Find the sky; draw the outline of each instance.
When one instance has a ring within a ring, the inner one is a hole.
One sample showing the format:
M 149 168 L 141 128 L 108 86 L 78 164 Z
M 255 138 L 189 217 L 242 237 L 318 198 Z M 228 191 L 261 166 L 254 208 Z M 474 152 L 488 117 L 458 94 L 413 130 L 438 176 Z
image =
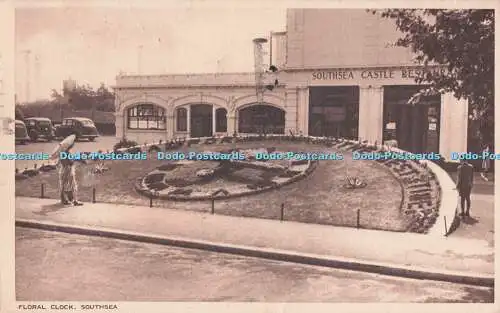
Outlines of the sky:
M 76 80 L 78 84 L 88 84 L 97 89 L 101 82 L 109 86 L 114 85 L 116 75 L 122 72 L 132 74 L 161 74 L 184 73 L 229 72 L 242 72 L 253 71 L 254 64 L 252 38 L 268 36 L 270 31 L 284 31 L 286 26 L 286 10 L 282 8 L 267 9 L 263 8 L 145 8 L 87 7 L 46 7 L 44 8 L 18 8 L 15 15 L 16 65 L 16 93 L 19 101 L 48 99 L 52 89 L 61 90 L 63 80 L 70 78 Z

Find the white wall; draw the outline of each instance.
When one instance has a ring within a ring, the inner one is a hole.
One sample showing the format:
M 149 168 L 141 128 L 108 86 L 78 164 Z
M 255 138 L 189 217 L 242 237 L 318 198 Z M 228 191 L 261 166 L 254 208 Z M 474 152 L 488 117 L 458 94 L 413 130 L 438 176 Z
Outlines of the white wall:
M 363 9 L 288 9 L 287 14 L 287 67 L 294 68 L 302 68 L 364 66 L 412 65 L 412 55 L 409 49 L 387 46 L 401 36 L 401 33 L 397 30 L 393 21 L 372 14 Z
M 237 112 L 241 107 L 257 102 L 254 87 L 237 85 L 238 86 L 225 86 L 230 80 L 227 76 L 234 78 L 237 74 L 219 75 L 217 79 L 223 81 L 219 86 L 209 86 L 215 82 L 210 81 L 211 76 L 203 75 L 184 75 L 176 75 L 172 78 L 167 75 L 163 77 L 153 77 L 150 81 L 142 77 L 138 77 L 134 84 L 134 77 L 122 78 L 119 85 L 114 88 L 117 96 L 115 102 L 116 112 L 116 137 L 125 138 L 137 141 L 141 143 L 162 140 L 168 140 L 178 137 L 189 137 L 189 132 L 177 132 L 175 125 L 175 109 L 182 106 L 189 109 L 189 104 L 204 103 L 215 105 L 214 109 L 224 107 L 227 111 L 228 127 L 226 133 L 216 133 L 216 135 L 232 135 L 235 130 L 237 131 L 238 119 Z M 127 115 L 126 109 L 132 105 L 142 101 L 150 102 L 166 109 L 167 123 L 166 130 L 143 130 L 127 129 L 126 121 Z M 285 97 L 285 88 L 277 88 L 272 91 L 265 92 L 263 101 L 279 108 L 285 110 L 286 128 L 295 129 L 296 125 L 296 103 L 287 104 Z M 205 86 L 191 86 L 189 81 L 193 80 L 200 84 L 205 79 L 207 80 Z M 240 78 L 240 82 L 248 77 L 248 73 L 243 73 Z M 164 87 L 157 86 L 163 81 L 171 84 L 164 83 Z M 138 86 L 149 86 L 157 84 L 156 86 L 136 88 Z M 188 131 L 189 129 L 189 114 L 188 116 Z
M 468 101 L 456 99 L 452 94 L 448 93 L 441 96 L 441 102 L 440 136 L 440 152 L 444 158 L 450 161 L 451 153 L 454 152 L 460 153 L 467 152 L 467 139 L 468 117 Z

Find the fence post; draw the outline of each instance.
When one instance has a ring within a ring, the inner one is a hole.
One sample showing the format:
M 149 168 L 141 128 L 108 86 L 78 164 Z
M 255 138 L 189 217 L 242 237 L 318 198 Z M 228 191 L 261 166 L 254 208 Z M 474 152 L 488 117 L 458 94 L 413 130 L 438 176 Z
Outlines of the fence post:
M 446 216 L 443 216 L 444 220 L 444 223 L 445 231 L 444 235 L 447 236 L 448 229 L 447 228 L 447 223 Z
M 44 185 L 42 182 L 41 187 L 41 197 L 43 200 L 44 196 Z
M 284 203 L 281 203 L 280 216 L 280 220 L 283 221 L 284 221 L 284 205 L 285 207 Z
M 215 214 L 215 200 L 213 197 L 211 200 L 211 214 Z
M 361 228 L 360 227 L 360 209 L 357 209 L 357 229 Z
M 96 189 L 97 188 L 93 187 L 92 194 L 92 203 L 96 203 Z

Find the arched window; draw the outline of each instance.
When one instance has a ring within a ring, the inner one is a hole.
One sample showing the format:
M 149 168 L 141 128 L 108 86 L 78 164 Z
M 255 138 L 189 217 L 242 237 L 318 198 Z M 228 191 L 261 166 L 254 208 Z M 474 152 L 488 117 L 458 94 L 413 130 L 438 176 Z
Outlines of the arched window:
M 187 109 L 185 108 L 177 108 L 176 111 L 176 130 L 179 131 L 187 131 Z
M 165 109 L 161 107 L 154 104 L 148 103 L 140 103 L 128 109 L 127 113 L 128 125 L 128 129 L 137 129 L 166 130 L 166 120 Z
M 268 105 L 258 104 L 260 105 L 254 105 L 241 109 L 238 114 L 239 115 L 238 130 L 239 133 L 251 133 L 258 134 L 262 133 L 271 134 L 284 134 L 285 124 L 285 111 L 281 109 Z
M 227 110 L 223 108 L 220 108 L 216 110 L 216 132 L 227 132 Z

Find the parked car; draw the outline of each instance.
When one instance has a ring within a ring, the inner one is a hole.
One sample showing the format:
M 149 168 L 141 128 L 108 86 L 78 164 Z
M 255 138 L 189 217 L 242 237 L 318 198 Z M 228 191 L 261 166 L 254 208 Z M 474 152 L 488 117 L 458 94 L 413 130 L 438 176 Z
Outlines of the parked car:
M 54 132 L 54 128 L 50 119 L 41 117 L 35 117 L 31 118 L 26 118 L 25 123 L 27 128 L 28 134 L 32 141 L 36 141 L 42 138 L 50 142 L 54 137 L 55 133 Z
M 24 122 L 19 120 L 15 120 L 15 141 L 16 143 L 25 144 L 28 140 L 29 142 L 30 138 L 28 135 L 27 129 L 25 124 Z
M 94 141 L 99 135 L 96 127 L 93 121 L 87 118 L 72 117 L 63 119 L 62 124 L 55 128 L 55 137 L 61 137 L 63 138 L 73 134 L 75 135 L 77 140 L 80 139 L 87 139 L 90 141 Z

